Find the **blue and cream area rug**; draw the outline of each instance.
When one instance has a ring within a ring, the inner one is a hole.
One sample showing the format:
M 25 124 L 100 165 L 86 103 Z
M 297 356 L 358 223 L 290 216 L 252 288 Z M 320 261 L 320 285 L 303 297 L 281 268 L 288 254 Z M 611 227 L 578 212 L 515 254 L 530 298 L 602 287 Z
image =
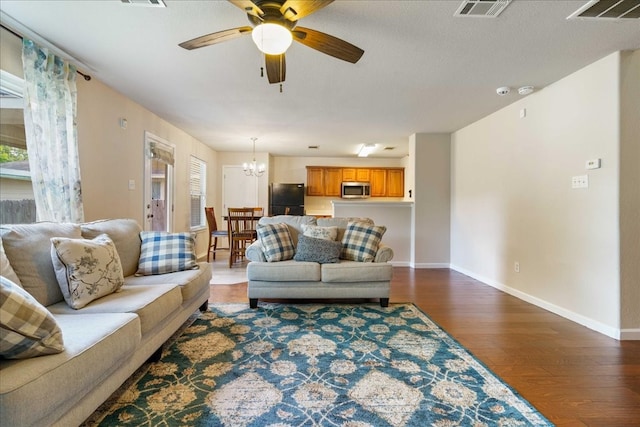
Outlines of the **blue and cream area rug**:
M 165 351 L 160 361 L 149 365 L 147 371 L 107 402 L 92 423 L 109 426 L 201 426 L 266 427 L 323 426 L 364 427 L 375 426 L 548 426 L 552 424 L 412 304 L 391 304 L 387 309 L 373 304 L 343 304 L 309 305 L 261 304 L 257 310 L 249 309 L 247 304 L 212 304 L 209 312 L 201 314 Z

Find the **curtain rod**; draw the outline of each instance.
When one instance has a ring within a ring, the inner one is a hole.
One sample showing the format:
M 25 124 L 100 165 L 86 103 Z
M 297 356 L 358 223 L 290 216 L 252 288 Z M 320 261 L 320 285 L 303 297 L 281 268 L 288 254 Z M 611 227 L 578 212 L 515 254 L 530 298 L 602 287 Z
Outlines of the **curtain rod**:
M 0 28 L 1 27 L 10 33 L 17 37 L 21 39 L 24 39 L 24 37 L 18 33 L 4 25 L 0 24 Z M 86 81 L 90 81 L 92 77 L 89 75 L 82 72 L 78 70 L 76 70 L 77 74 L 81 75 Z

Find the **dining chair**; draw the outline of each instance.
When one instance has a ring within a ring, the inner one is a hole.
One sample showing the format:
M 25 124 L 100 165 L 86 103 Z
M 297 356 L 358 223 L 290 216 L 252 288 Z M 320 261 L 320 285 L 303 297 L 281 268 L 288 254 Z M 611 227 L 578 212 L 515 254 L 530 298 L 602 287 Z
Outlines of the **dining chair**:
M 242 260 L 244 258 L 246 247 L 255 240 L 257 233 L 253 224 L 254 212 L 253 208 L 228 208 L 228 231 L 230 248 L 229 267 L 231 268 L 234 262 L 238 259 Z
M 217 226 L 217 220 L 216 222 L 215 212 L 213 207 L 205 207 L 205 213 L 208 225 L 209 233 L 209 239 L 207 257 L 207 262 L 209 262 L 210 254 L 213 253 L 213 259 L 215 262 L 216 251 L 221 250 L 229 250 L 229 247 L 217 248 L 218 238 L 229 238 L 228 231 L 226 230 L 219 230 Z

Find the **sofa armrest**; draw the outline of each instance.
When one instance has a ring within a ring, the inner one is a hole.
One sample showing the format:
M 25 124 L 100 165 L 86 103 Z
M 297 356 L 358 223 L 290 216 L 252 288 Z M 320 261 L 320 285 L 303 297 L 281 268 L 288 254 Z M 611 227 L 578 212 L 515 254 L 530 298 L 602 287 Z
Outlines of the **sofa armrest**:
M 380 243 L 375 257 L 373 262 L 380 263 L 388 262 L 389 261 L 393 259 L 394 254 L 392 249 L 382 243 Z
M 267 261 L 263 251 L 262 245 L 260 240 L 256 240 L 246 249 L 245 254 L 246 258 L 250 261 L 261 262 L 265 262 Z

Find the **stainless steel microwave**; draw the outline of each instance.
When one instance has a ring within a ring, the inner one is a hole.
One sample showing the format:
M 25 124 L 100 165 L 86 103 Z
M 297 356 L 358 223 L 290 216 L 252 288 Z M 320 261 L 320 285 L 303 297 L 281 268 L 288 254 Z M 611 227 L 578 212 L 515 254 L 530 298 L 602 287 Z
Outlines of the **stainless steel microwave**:
M 342 182 L 341 190 L 341 198 L 366 198 L 370 197 L 370 182 Z

